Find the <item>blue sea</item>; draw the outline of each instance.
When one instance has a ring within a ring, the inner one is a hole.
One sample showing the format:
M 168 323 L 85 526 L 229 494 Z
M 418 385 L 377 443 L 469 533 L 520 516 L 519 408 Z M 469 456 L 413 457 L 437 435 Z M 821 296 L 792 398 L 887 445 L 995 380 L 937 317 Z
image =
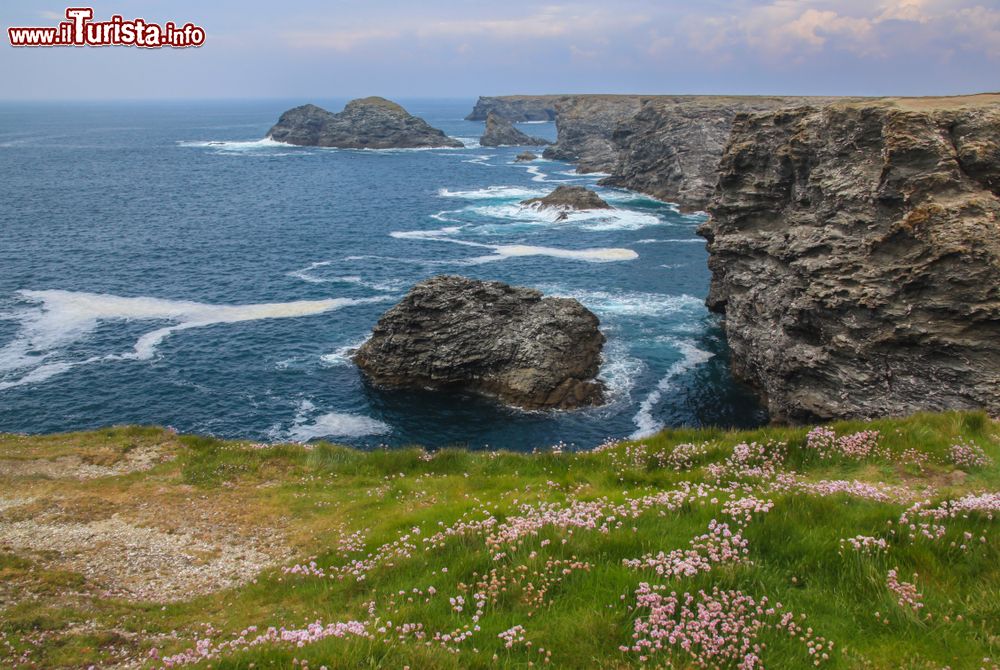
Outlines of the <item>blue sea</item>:
M 4 104 L 0 110 L 0 431 L 39 433 L 132 423 L 166 425 L 188 432 L 262 441 L 325 439 L 358 446 L 413 444 L 530 450 L 562 442 L 585 449 L 606 439 L 645 435 L 665 426 L 752 426 L 767 420 L 752 394 L 731 379 L 721 323 L 703 306 L 710 279 L 704 242 L 694 231 L 705 215 L 680 213 L 675 206 L 630 192 L 595 186 L 600 175 L 578 175 L 570 164 L 555 161 L 513 162 L 520 149 L 478 147 L 483 124 L 463 120 L 474 100 L 400 100 L 408 110 L 465 142 L 467 148 L 434 150 L 342 150 L 292 147 L 261 139 L 282 111 L 306 100 L 188 103 Z M 416 282 L 437 274 L 458 274 L 539 288 L 548 294 L 576 298 L 598 315 L 607 338 L 600 375 L 610 391 L 607 406 L 570 412 L 523 412 L 464 394 L 381 390 L 368 385 L 349 359 L 379 318 Z M 594 187 L 615 209 L 611 212 L 581 213 L 564 222 L 517 204 L 524 199 L 543 195 L 562 183 Z M 522 124 L 529 134 L 555 138 L 553 124 Z M 337 112 L 346 100 L 313 100 Z

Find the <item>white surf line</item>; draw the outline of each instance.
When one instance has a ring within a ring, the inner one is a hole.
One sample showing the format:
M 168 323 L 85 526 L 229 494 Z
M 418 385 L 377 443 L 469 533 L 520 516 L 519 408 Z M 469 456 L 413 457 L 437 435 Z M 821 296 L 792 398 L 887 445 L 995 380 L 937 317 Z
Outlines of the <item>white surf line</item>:
M 43 381 L 77 366 L 104 361 L 127 360 L 146 360 L 153 357 L 159 344 L 170 335 L 179 331 L 219 324 L 229 324 L 268 319 L 294 318 L 320 314 L 359 304 L 386 301 L 388 296 L 358 299 L 336 298 L 322 300 L 240 305 L 218 305 L 144 297 L 126 297 L 104 294 L 55 290 L 19 292 L 23 298 L 38 304 L 33 310 L 23 310 L 20 330 L 15 339 L 0 350 L 0 374 L 7 376 L 22 372 L 19 377 L 0 381 L 0 390 Z M 70 345 L 91 335 L 103 321 L 169 321 L 172 325 L 157 328 L 142 335 L 128 352 L 91 357 L 81 360 L 50 360 Z
M 662 399 L 662 394 L 673 387 L 673 380 L 678 376 L 711 359 L 715 354 L 698 349 L 690 340 L 677 340 L 676 345 L 683 357 L 680 361 L 675 362 L 656 386 L 640 404 L 639 409 L 632 421 L 638 429 L 629 437 L 633 439 L 641 439 L 652 435 L 664 428 L 664 424 L 653 418 L 652 412 Z
M 303 400 L 300 404 L 291 428 L 283 434 L 285 438 L 297 442 L 307 442 L 312 439 L 328 437 L 338 438 L 362 437 L 389 433 L 393 428 L 384 422 L 363 415 L 335 412 L 321 414 L 310 421 L 308 417 L 315 411 L 315 405 L 308 400 Z
M 639 255 L 631 249 L 617 248 L 595 248 L 576 250 L 571 250 L 537 246 L 521 245 L 492 245 L 456 239 L 446 236 L 458 233 L 463 226 L 456 226 L 427 231 L 400 231 L 389 233 L 393 237 L 399 239 L 412 239 L 445 242 L 467 246 L 490 249 L 495 254 L 457 261 L 469 264 L 479 264 L 520 257 L 537 256 L 547 256 L 555 258 L 577 260 L 592 262 L 613 262 L 635 260 Z

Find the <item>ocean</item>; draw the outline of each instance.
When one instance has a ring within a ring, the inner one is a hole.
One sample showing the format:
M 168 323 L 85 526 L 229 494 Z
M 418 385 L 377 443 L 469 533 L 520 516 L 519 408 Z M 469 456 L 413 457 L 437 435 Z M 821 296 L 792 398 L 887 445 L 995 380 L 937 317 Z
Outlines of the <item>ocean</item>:
M 479 148 L 483 123 L 464 121 L 475 100 L 399 100 L 411 112 L 466 143 L 465 149 L 345 150 L 292 147 L 261 139 L 283 111 L 307 100 L 179 103 L 2 104 L 0 113 L 0 431 L 33 433 L 77 430 L 117 424 L 158 424 L 189 432 L 260 441 L 324 439 L 362 447 L 411 445 L 530 450 L 561 443 L 587 449 L 609 438 L 647 435 L 665 426 L 755 426 L 768 419 L 751 393 L 732 379 L 720 320 L 703 306 L 710 279 L 704 241 L 694 233 L 704 214 L 681 214 L 676 207 L 635 193 L 596 186 L 600 175 L 578 175 L 570 164 L 555 161 L 513 162 L 521 148 Z M 610 391 L 604 407 L 566 412 L 524 412 L 465 394 L 382 390 L 369 386 L 349 359 L 381 315 L 415 283 L 436 274 L 458 274 L 539 288 L 548 294 L 576 298 L 598 315 L 607 338 L 600 375 Z M 615 210 L 575 214 L 567 221 L 517 205 L 523 199 L 544 195 L 562 183 L 593 187 Z M 553 123 L 521 124 L 528 133 L 555 139 Z M 346 100 L 313 100 L 337 112 Z

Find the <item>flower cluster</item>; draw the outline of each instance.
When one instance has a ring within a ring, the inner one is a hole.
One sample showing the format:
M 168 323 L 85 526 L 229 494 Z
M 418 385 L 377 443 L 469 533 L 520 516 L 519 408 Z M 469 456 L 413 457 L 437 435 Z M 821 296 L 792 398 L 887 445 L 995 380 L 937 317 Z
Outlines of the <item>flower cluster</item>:
M 734 446 L 732 454 L 721 463 L 713 463 L 706 466 L 707 473 L 718 481 L 725 479 L 736 479 L 751 478 L 770 479 L 776 476 L 786 457 L 787 443 L 770 441 L 764 445 L 756 442 L 748 443 L 741 443 Z
M 918 591 L 913 583 L 899 581 L 898 576 L 897 569 L 892 569 L 888 571 L 886 582 L 887 588 L 896 596 L 899 606 L 904 608 L 908 608 L 915 612 L 919 612 L 924 606 L 922 600 L 923 596 Z M 912 578 L 916 579 L 917 575 L 915 573 Z
M 269 627 L 261 634 L 255 626 L 247 627 L 231 640 L 213 643 L 210 637 L 197 640 L 194 647 L 178 654 L 162 658 L 164 668 L 174 668 L 197 663 L 206 660 L 218 658 L 225 653 L 266 645 L 283 644 L 296 649 L 329 638 L 361 637 L 370 639 L 372 635 L 368 630 L 368 622 L 353 621 L 332 623 L 324 625 L 317 621 L 301 629 L 290 629 Z
M 672 450 L 664 456 L 663 460 L 665 466 L 677 471 L 681 471 L 690 470 L 695 464 L 697 460 L 705 455 L 708 451 L 710 444 L 706 442 L 698 445 L 691 443 L 684 443 L 674 446 Z
M 623 559 L 623 565 L 634 569 L 651 568 L 660 576 L 667 578 L 683 576 L 693 576 L 701 572 L 709 572 L 714 564 L 723 563 L 734 563 L 743 561 L 749 552 L 747 540 L 743 538 L 739 531 L 733 533 L 728 524 L 720 523 L 713 519 L 710 523 L 708 532 L 691 540 L 689 550 L 676 549 L 668 553 L 646 554 L 640 559 Z
M 638 653 L 640 662 L 647 662 L 655 653 L 666 652 L 686 656 L 692 666 L 706 668 L 734 667 L 740 670 L 752 670 L 763 668 L 760 656 L 764 645 L 758 641 L 761 633 L 767 630 L 783 630 L 804 642 L 815 666 L 827 661 L 834 645 L 823 637 L 815 636 L 811 628 L 803 630 L 792 613 L 778 614 L 782 607 L 778 602 L 772 607 L 766 597 L 757 600 L 739 591 L 723 591 L 714 587 L 710 593 L 703 590 L 693 594 L 664 593 L 666 587 L 641 583 L 636 591 L 636 610 L 641 614 L 634 620 L 633 643 L 619 647 L 624 652 Z
M 861 460 L 878 455 L 886 455 L 883 451 L 879 449 L 879 441 L 880 435 L 878 431 L 868 430 L 838 437 L 834 431 L 827 427 L 820 426 L 812 429 L 807 435 L 806 442 L 806 447 L 818 454 L 821 459 L 828 459 L 838 456 L 854 460 Z
M 992 463 L 992 459 L 984 452 L 982 448 L 973 443 L 962 441 L 951 446 L 949 450 L 949 459 L 953 464 L 971 469 L 989 467 Z

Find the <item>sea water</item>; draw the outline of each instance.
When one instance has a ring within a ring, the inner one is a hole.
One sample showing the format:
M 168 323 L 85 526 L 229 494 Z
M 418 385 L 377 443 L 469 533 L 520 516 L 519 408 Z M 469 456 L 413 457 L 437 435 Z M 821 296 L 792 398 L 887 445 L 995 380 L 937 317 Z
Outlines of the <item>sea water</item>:
M 402 100 L 407 109 L 465 143 L 465 149 L 347 150 L 293 147 L 261 139 L 282 111 L 306 100 L 193 103 L 4 104 L 0 112 L 0 432 L 52 432 L 128 423 L 170 425 L 181 431 L 264 441 L 325 439 L 358 446 L 421 444 L 528 450 L 563 442 L 586 449 L 609 437 L 645 436 L 667 425 L 753 426 L 767 419 L 751 394 L 731 379 L 720 321 L 703 305 L 710 278 L 704 242 L 694 231 L 705 217 L 635 193 L 596 186 L 600 175 L 577 174 L 572 165 L 554 161 L 515 162 L 522 149 L 479 147 L 483 123 L 463 120 L 473 100 Z M 459 393 L 381 390 L 368 385 L 350 359 L 381 315 L 422 278 L 448 273 L 536 287 L 551 295 L 576 298 L 597 314 L 607 338 L 600 375 L 608 387 L 608 405 L 571 412 L 525 412 Z M 560 222 L 552 213 L 521 207 L 520 200 L 544 195 L 562 183 L 594 188 L 615 210 L 578 213 Z M 555 138 L 553 124 L 531 124 L 530 134 Z M 335 112 L 345 100 L 315 100 Z

